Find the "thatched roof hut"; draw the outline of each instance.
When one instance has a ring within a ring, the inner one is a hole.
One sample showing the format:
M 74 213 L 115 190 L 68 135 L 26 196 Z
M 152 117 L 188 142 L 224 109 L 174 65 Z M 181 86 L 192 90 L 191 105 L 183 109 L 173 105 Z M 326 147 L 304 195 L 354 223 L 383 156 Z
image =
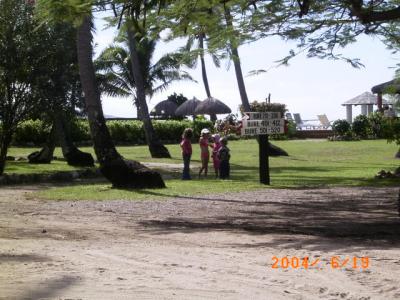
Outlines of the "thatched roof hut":
M 173 117 L 175 116 L 175 112 L 178 106 L 177 105 L 175 102 L 169 100 L 165 100 L 160 102 L 152 109 L 151 114 L 151 115 L 155 116 L 168 117 Z
M 226 114 L 231 113 L 231 109 L 225 104 L 221 101 L 215 98 L 211 97 L 209 97 L 202 101 L 197 107 L 195 111 L 196 114 L 207 114 L 211 115 L 215 114 Z
M 197 107 L 201 102 L 200 100 L 199 100 L 195 97 L 193 97 L 193 99 L 185 101 L 185 102 L 178 107 L 175 111 L 175 115 L 180 116 L 184 116 L 195 115 L 195 111 Z
M 396 79 L 389 81 L 372 87 L 371 89 L 372 93 L 376 94 L 380 94 L 391 93 L 400 94 L 400 80 Z

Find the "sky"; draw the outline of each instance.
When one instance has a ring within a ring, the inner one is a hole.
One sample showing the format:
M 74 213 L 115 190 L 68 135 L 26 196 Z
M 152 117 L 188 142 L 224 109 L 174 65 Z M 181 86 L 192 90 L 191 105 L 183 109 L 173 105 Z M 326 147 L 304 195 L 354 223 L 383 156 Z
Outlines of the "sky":
M 269 38 L 239 47 L 239 53 L 249 101 L 264 101 L 270 93 L 272 102 L 284 103 L 290 113 L 300 113 L 303 120 L 315 120 L 319 114 L 326 114 L 329 120 L 346 119 L 346 113 L 345 108 L 342 103 L 367 91 L 373 86 L 393 79 L 394 73 L 393 67 L 399 62 L 399 57 L 391 54 L 380 40 L 367 36 L 363 36 L 355 43 L 346 47 L 342 53 L 351 57 L 360 58 L 365 67 L 360 69 L 355 69 L 349 64 L 341 61 L 325 60 L 314 58 L 307 58 L 303 54 L 290 61 L 289 66 L 276 67 L 276 61 L 287 55 L 294 45 L 283 41 L 278 38 Z M 233 113 L 239 113 L 238 108 L 241 102 L 236 80 L 233 64 L 229 67 L 229 63 L 225 60 L 219 69 L 214 66 L 210 58 L 206 56 L 207 73 L 212 96 L 222 101 L 230 107 Z M 201 76 L 200 63 L 196 69 L 186 69 L 198 83 L 186 81 L 173 83 L 168 89 L 148 100 L 150 110 L 159 102 L 166 99 L 171 93 L 181 93 L 189 99 L 195 97 L 201 100 L 205 99 L 206 95 Z M 117 98 L 102 96 L 104 114 L 120 117 L 136 117 L 136 112 L 131 99 Z M 114 29 L 104 29 L 104 22 L 98 17 L 95 22 L 97 30 L 94 38 L 96 54 L 111 43 L 115 33 Z M 155 60 L 163 54 L 170 52 L 182 45 L 182 41 L 174 41 L 169 43 L 159 43 L 156 49 Z M 251 70 L 265 69 L 269 71 L 257 76 L 246 76 Z M 360 107 L 355 107 L 353 111 L 353 117 L 361 113 Z

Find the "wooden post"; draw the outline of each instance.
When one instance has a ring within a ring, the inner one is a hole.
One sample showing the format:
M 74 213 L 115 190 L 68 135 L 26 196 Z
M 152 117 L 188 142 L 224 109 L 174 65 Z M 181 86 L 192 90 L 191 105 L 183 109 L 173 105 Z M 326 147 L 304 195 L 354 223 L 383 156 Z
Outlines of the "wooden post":
M 259 138 L 259 171 L 260 183 L 268 185 L 270 185 L 269 163 L 268 135 L 260 135 Z

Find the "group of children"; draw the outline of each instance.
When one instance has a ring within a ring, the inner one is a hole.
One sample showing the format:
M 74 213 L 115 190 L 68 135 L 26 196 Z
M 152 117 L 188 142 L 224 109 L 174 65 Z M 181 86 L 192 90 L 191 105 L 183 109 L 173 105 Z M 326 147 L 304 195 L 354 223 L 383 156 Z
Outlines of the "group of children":
M 203 172 L 206 177 L 208 173 L 208 165 L 210 157 L 209 147 L 212 149 L 212 156 L 215 173 L 216 178 L 228 179 L 230 175 L 230 166 L 229 162 L 230 156 L 230 151 L 227 145 L 228 142 L 226 138 L 221 138 L 219 134 L 212 135 L 212 143 L 210 143 L 210 132 L 207 128 L 202 129 L 199 141 L 200 149 L 200 155 L 202 164 L 199 173 L 199 179 Z M 193 137 L 193 130 L 190 128 L 186 128 L 183 133 L 180 145 L 182 150 L 182 154 L 184 166 L 183 171 L 182 180 L 191 180 L 190 171 L 190 163 L 192 152 L 191 138 Z

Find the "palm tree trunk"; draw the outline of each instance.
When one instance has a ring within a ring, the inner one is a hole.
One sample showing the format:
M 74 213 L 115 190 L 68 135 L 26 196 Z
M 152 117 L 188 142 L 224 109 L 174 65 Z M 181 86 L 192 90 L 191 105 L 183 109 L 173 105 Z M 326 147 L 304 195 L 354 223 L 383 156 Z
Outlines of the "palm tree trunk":
M 54 124 L 51 128 L 49 135 L 47 137 L 46 142 L 44 146 L 40 151 L 36 151 L 28 155 L 28 159 L 29 163 L 34 164 L 49 164 L 53 160 L 53 156 L 56 145 L 55 127 Z
M 232 41 L 229 46 L 231 51 L 233 63 L 234 63 L 235 73 L 237 81 L 242 104 L 244 111 L 251 112 L 251 107 L 248 98 L 246 89 L 243 76 L 238 48 Z M 277 156 L 284 155 L 284 156 L 288 155 L 287 152 L 279 147 L 272 144 L 268 141 L 268 145 L 267 147 L 269 151 L 274 150 Z M 225 6 L 225 17 L 227 25 L 230 29 L 233 29 L 232 16 L 229 8 Z M 260 143 L 259 139 L 256 140 Z
M 138 111 L 138 115 L 143 123 L 146 138 L 150 153 L 153 158 L 172 158 L 168 150 L 161 142 L 157 136 L 155 132 L 151 121 L 147 104 L 146 99 L 144 80 L 141 69 L 141 67 L 136 43 L 135 34 L 132 28 L 129 28 L 127 33 L 132 67 L 132 71 L 135 82 L 136 90 L 136 99 Z
M 202 78 L 205 89 L 206 90 L 207 98 L 211 98 L 211 96 L 206 69 L 205 61 L 204 56 L 204 39 L 205 35 L 204 33 L 200 33 L 199 36 L 199 47 L 201 50 L 200 54 L 200 58 L 202 74 Z M 215 122 L 217 120 L 217 116 L 214 114 L 210 114 L 210 117 L 211 121 Z
M 67 161 L 68 165 L 84 167 L 90 167 L 94 166 L 94 160 L 91 154 L 80 151 L 74 144 L 71 137 L 69 127 L 65 116 L 63 111 L 60 110 L 54 113 L 55 117 L 54 121 L 54 125 L 57 137 L 62 150 L 63 156 Z
M 100 164 L 100 169 L 102 173 L 115 187 L 132 188 L 148 188 L 166 187 L 159 173 L 150 170 L 137 162 L 128 161 L 123 159 L 116 149 L 113 143 L 105 121 L 100 99 L 100 95 L 96 81 L 94 68 L 92 58 L 92 21 L 91 16 L 86 16 L 78 29 L 77 35 L 78 59 L 79 69 L 82 87 L 85 99 L 85 105 L 88 116 L 91 134 L 97 159 Z
M 231 57 L 233 61 L 234 65 L 237 82 L 242 104 L 245 111 L 250 111 L 250 106 L 244 81 L 241 66 L 240 59 L 237 46 L 232 42 L 231 42 L 229 46 L 231 51 L 232 57 Z M 229 28 L 233 28 L 232 19 L 231 13 L 229 8 L 225 7 L 225 17 L 227 25 Z

